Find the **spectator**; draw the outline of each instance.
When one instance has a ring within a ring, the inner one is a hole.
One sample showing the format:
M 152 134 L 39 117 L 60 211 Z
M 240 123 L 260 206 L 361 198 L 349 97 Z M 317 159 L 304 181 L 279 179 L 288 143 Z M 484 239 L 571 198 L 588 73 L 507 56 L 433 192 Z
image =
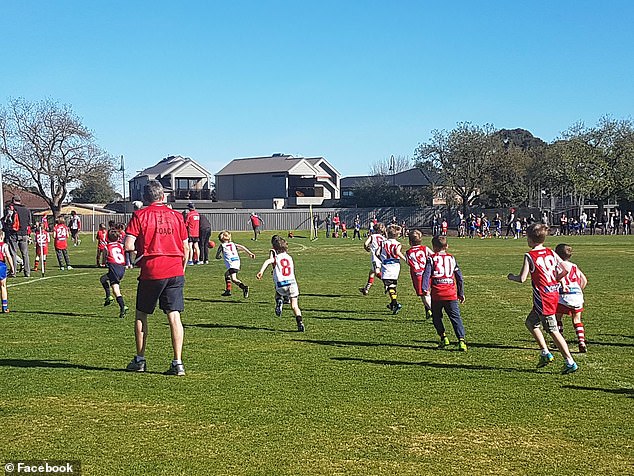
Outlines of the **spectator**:
M 209 242 L 211 235 L 211 225 L 209 221 L 205 215 L 201 214 L 199 222 L 200 224 L 200 242 L 199 244 L 200 248 L 201 256 L 199 260 L 199 264 L 208 264 L 209 260 Z
M 179 214 L 165 205 L 163 187 L 158 180 L 151 180 L 144 186 L 143 197 L 148 206 L 140 210 L 134 212 L 126 230 L 125 249 L 129 251 L 137 250 L 137 260 L 140 267 L 137 290 L 135 331 L 136 349 L 137 354 L 127 366 L 127 371 L 146 372 L 145 350 L 148 331 L 147 315 L 153 313 L 158 300 L 160 309 L 167 315 L 172 338 L 173 358 L 171 365 L 166 374 L 182 376 L 186 373 L 182 362 L 183 328 L 180 314 L 184 309 L 184 275 L 188 254 L 188 236 L 184 221 Z
M 19 248 L 23 263 L 23 271 L 25 277 L 30 277 L 30 266 L 28 245 L 29 233 L 32 217 L 30 210 L 22 204 L 20 196 L 17 195 L 12 198 L 12 202 L 7 208 L 2 221 L 11 258 L 13 265 L 13 272 L 9 275 L 14 277 L 16 272 L 17 261 L 17 254 Z
M 249 219 L 253 230 L 254 236 L 252 240 L 256 241 L 260 232 L 260 228 L 263 222 L 262 220 L 256 213 L 252 212 Z
M 68 224 L 73 242 L 73 246 L 77 246 L 82 242 L 79 238 L 79 233 L 81 229 L 81 220 L 77 213 L 73 210 L 70 217 Z

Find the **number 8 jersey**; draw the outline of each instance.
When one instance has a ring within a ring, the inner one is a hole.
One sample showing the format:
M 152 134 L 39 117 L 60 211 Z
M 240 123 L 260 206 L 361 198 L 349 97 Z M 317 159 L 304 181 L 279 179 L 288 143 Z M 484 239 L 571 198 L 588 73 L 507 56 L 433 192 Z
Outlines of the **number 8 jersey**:
M 276 254 L 273 250 L 274 258 L 273 277 L 276 288 L 287 286 L 297 283 L 296 282 L 294 271 L 294 263 L 292 257 L 285 252 Z

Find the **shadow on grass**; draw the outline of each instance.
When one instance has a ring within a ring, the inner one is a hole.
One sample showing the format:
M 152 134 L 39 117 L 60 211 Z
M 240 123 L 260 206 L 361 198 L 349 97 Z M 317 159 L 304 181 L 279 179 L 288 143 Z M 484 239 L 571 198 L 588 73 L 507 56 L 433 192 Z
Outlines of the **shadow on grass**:
M 628 388 L 621 388 L 613 389 L 609 388 L 593 387 L 589 387 L 573 385 L 563 385 L 562 388 L 570 389 L 574 390 L 591 391 L 597 391 L 614 394 L 621 395 L 625 395 L 629 398 L 634 398 L 634 389 Z
M 241 330 L 260 331 L 264 331 L 284 333 L 297 333 L 297 330 L 281 329 L 277 329 L 266 327 L 248 326 L 244 325 L 232 324 L 222 324 L 210 323 L 208 324 L 183 324 L 183 327 L 188 328 L 199 327 L 197 328 L 218 329 L 228 329 Z M 294 326 L 295 322 L 293 319 L 292 323 Z
M 349 321 L 357 321 L 364 322 L 362 321 L 373 322 L 384 322 L 388 319 L 378 318 L 371 318 L 349 317 L 325 316 L 312 316 L 311 314 L 310 319 L 330 320 Z M 306 311 L 327 312 L 331 311 L 324 311 L 309 309 L 303 309 Z
M 441 369 L 457 369 L 483 371 L 482 370 L 490 371 L 513 372 L 528 373 L 535 374 L 536 370 L 523 369 L 519 368 L 511 368 L 476 365 L 449 363 L 432 362 L 424 361 L 416 362 L 383 360 L 377 359 L 366 359 L 350 357 L 331 357 L 331 360 L 342 361 L 360 362 L 378 365 L 393 366 L 417 366 Z
M 52 315 L 60 316 L 79 317 L 102 318 L 106 318 L 108 317 L 100 314 L 94 314 L 82 313 L 66 311 L 43 311 L 39 310 L 35 311 L 25 310 L 12 310 L 10 314 L 29 314 Z
M 14 359 L 0 359 L 0 367 L 29 368 L 40 368 L 63 369 L 74 369 L 92 371 L 105 371 L 116 372 L 135 373 L 126 371 L 125 368 L 116 368 L 98 367 L 72 363 L 65 360 Z M 154 372 L 147 371 L 143 373 L 162 375 L 162 372 Z
M 184 300 L 187 301 L 194 301 L 208 303 L 214 303 L 237 304 L 245 303 L 254 304 L 271 304 L 271 302 L 263 301 L 248 301 L 244 300 L 241 296 L 235 295 L 240 299 L 236 300 L 229 297 L 229 299 L 209 298 L 199 298 L 185 297 Z
M 293 339 L 294 342 L 303 342 L 307 343 L 327 346 L 344 347 L 348 346 L 357 347 L 386 347 L 403 348 L 419 350 L 422 349 L 434 349 L 435 347 L 430 346 L 412 345 L 404 344 L 384 343 L 374 342 L 352 341 L 324 340 L 302 339 Z
M 593 340 L 587 340 L 587 344 L 590 346 L 598 346 L 619 347 L 634 347 L 634 343 L 627 343 L 605 342 L 601 342 Z
M 615 337 L 622 338 L 633 339 L 634 341 L 634 336 L 619 334 L 597 334 L 601 336 Z
M 340 294 L 327 294 L 307 293 L 303 293 L 302 291 L 301 296 L 321 297 L 335 298 L 340 297 L 344 297 L 344 295 Z
M 533 347 L 523 347 L 511 345 L 499 344 L 495 343 L 491 343 L 471 342 L 467 341 L 468 347 L 471 348 L 486 348 L 508 350 L 519 350 L 534 351 L 537 350 Z M 414 342 L 433 344 L 436 346 L 438 345 L 438 340 L 426 340 L 424 341 L 414 340 Z

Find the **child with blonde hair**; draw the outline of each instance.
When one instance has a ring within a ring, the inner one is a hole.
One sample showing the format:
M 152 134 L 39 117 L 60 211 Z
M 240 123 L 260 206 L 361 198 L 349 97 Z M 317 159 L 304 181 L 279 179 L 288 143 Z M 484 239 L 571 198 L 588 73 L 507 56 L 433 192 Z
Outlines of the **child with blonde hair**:
M 249 287 L 247 286 L 238 279 L 237 274 L 240 270 L 240 259 L 238 251 L 246 252 L 253 260 L 256 256 L 248 249 L 244 246 L 231 241 L 232 236 L 229 231 L 225 230 L 219 233 L 218 238 L 220 242 L 216 255 L 217 260 L 222 256 L 227 269 L 225 273 L 225 282 L 226 286 L 222 296 L 231 296 L 232 284 L 236 284 L 243 292 L 244 299 L 249 296 Z

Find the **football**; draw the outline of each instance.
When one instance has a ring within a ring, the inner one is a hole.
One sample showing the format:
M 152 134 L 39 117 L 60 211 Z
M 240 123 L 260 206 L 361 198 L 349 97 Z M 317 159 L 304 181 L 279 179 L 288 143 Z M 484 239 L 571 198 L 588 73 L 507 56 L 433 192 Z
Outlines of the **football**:
M 214 248 L 216 244 L 215 243 L 213 240 L 209 240 L 209 244 L 208 242 L 210 248 Z

